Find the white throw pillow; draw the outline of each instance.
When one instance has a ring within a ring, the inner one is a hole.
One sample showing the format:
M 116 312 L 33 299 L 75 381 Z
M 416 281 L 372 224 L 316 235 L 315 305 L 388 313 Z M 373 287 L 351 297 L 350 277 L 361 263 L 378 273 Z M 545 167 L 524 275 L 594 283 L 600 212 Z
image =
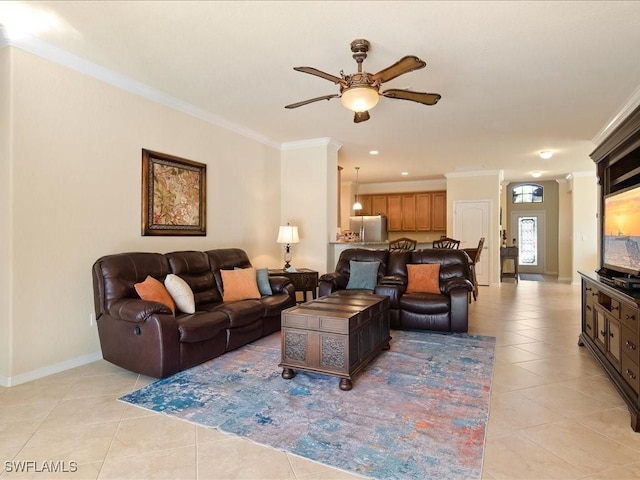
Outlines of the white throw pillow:
M 191 314 L 195 313 L 195 301 L 193 292 L 187 283 L 180 277 L 174 274 L 168 274 L 165 279 L 165 287 L 173 299 L 178 309 L 185 313 Z

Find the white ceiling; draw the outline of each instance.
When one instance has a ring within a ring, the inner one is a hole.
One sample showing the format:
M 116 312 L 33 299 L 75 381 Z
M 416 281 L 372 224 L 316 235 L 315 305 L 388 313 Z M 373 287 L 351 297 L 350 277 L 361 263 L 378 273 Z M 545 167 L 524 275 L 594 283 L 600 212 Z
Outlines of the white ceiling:
M 361 183 L 440 178 L 445 174 L 504 169 L 505 180 L 525 180 L 533 170 L 543 172 L 541 179 L 562 178 L 568 173 L 595 170 L 588 155 L 595 147 L 592 141 L 614 115 L 640 92 L 640 2 L 583 1 L 506 2 L 402 1 L 323 1 L 275 2 L 271 1 L 45 2 L 33 1 L 27 5 L 55 14 L 59 21 L 56 29 L 34 34 L 39 40 L 141 83 L 211 114 L 213 119 L 272 144 L 329 137 L 343 145 L 339 155 L 347 179 L 355 175 L 355 166 L 360 166 Z M 425 59 L 427 67 L 386 82 L 382 88 L 404 88 L 442 94 L 442 99 L 435 107 L 382 97 L 366 123 L 353 124 L 353 115 L 336 99 L 314 103 L 289 111 L 283 105 L 339 91 L 337 86 L 326 80 L 292 70 L 294 66 L 310 66 L 334 75 L 356 72 L 356 63 L 351 57 L 350 42 L 358 37 L 368 39 L 372 46 L 363 68 L 373 74 L 409 54 Z M 556 152 L 552 160 L 541 160 L 536 153 L 547 148 Z M 6 10 L 0 10 L 0 24 L 8 26 Z M 35 38 L 28 40 L 4 40 L 19 47 Z M 372 148 L 381 151 L 377 157 L 367 154 Z M 401 170 L 410 172 L 409 177 L 400 177 Z

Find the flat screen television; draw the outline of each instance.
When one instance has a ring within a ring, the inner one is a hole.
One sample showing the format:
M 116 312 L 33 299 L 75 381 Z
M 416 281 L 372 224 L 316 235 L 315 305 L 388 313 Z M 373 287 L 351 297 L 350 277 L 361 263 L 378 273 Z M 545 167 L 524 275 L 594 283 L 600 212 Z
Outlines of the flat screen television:
M 604 201 L 602 247 L 603 259 L 603 267 L 615 274 L 615 271 L 634 276 L 640 276 L 640 186 L 636 186 L 605 196 Z

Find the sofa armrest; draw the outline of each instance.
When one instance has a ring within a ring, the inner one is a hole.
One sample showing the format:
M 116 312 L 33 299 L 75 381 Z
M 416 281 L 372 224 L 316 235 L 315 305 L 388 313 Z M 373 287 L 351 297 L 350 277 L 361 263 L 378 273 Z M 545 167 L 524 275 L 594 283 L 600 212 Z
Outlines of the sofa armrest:
M 377 285 L 374 290 L 374 294 L 379 295 L 384 295 L 388 296 L 390 301 L 389 305 L 391 309 L 399 309 L 399 301 L 406 289 L 406 286 L 402 285 Z
M 333 272 L 322 275 L 319 279 L 319 285 L 323 287 L 323 291 L 324 290 L 330 289 L 330 291 L 345 289 L 348 283 L 348 278 L 336 272 Z
M 123 320 L 135 323 L 144 322 L 151 316 L 155 314 L 164 314 L 173 315 L 171 309 L 165 305 L 157 302 L 147 301 L 140 299 L 130 299 L 119 299 L 111 305 L 108 312 L 109 315 Z
M 286 293 L 286 286 L 291 283 L 289 278 L 282 276 L 269 276 L 269 283 L 273 294 Z
M 442 287 L 443 292 L 449 294 L 454 290 L 461 289 L 469 292 L 473 290 L 473 284 L 467 279 L 461 277 L 457 277 L 451 279 L 444 283 Z

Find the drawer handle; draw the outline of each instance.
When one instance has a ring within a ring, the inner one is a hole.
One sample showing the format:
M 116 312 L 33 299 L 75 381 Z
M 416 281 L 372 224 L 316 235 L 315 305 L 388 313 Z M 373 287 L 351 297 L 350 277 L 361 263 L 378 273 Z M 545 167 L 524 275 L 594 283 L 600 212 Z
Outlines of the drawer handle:
M 627 376 L 631 379 L 634 380 L 636 379 L 636 375 L 631 371 L 628 368 L 626 371 Z
M 606 331 L 602 330 L 600 331 L 600 335 L 604 337 L 605 335 L 606 337 Z
M 592 309 L 590 305 L 587 305 L 586 308 L 586 310 L 591 311 Z
M 635 315 L 632 315 L 626 314 L 625 317 L 626 320 L 631 320 L 635 321 Z
M 619 305 L 614 305 L 616 306 L 612 306 L 611 309 L 612 312 L 616 310 L 619 310 Z
M 590 287 L 586 287 L 585 289 L 586 291 L 590 291 L 593 289 Z
M 630 350 L 635 351 L 637 347 L 636 346 L 636 345 L 632 343 L 633 342 L 627 340 L 625 346 Z
M 614 333 L 612 332 L 610 332 L 609 335 L 611 338 L 614 338 Z

